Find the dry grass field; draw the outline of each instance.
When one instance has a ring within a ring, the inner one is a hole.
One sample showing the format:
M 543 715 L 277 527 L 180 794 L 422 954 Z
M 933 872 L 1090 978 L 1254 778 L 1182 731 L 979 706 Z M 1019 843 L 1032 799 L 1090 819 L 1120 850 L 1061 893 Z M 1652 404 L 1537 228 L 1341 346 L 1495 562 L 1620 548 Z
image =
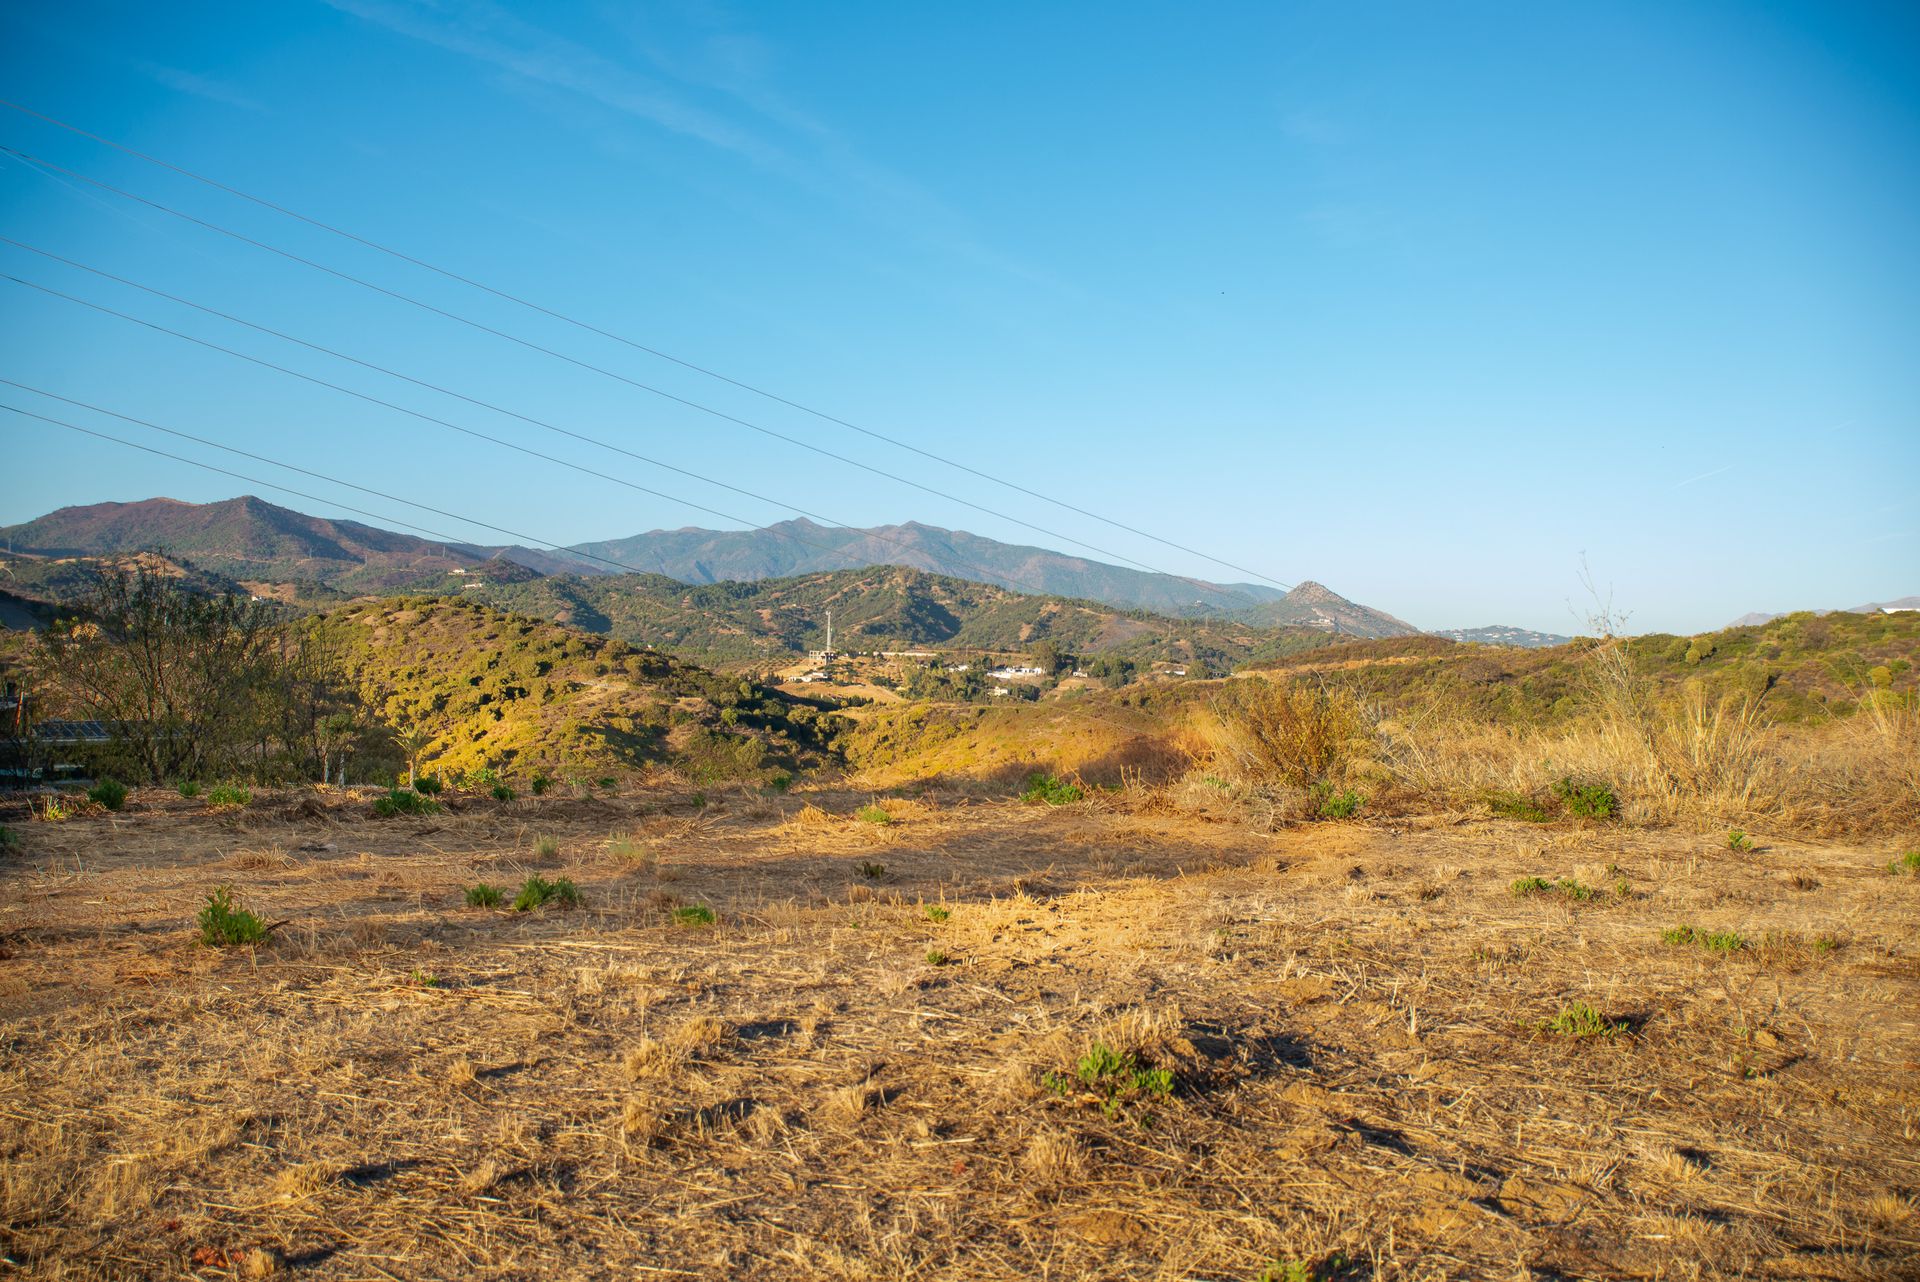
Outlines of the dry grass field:
M 8 1275 L 37 1277 L 1047 1279 L 1917 1277 L 1920 1257 L 1920 877 L 1888 871 L 1897 844 L 1816 844 L 1756 833 L 1754 850 L 1730 850 L 1724 828 L 1499 821 L 1448 813 L 1276 827 L 1182 808 L 1170 793 L 1138 788 L 1056 808 L 933 786 L 914 795 L 720 793 L 699 807 L 685 790 L 455 802 L 438 816 L 374 819 L 370 794 L 263 793 L 238 811 L 141 791 L 121 813 L 12 824 L 22 843 L 0 857 L 0 1242 Z M 205 947 L 192 923 L 220 884 L 278 927 L 260 947 Z M 466 908 L 463 889 L 482 881 L 514 891 L 530 874 L 577 884 L 577 908 Z

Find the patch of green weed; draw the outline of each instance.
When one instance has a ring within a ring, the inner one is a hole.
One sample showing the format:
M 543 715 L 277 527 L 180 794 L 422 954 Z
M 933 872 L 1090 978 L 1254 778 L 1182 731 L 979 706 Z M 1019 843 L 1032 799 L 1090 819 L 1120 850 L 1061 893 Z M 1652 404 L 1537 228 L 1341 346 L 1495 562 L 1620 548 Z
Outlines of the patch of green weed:
M 196 917 L 202 943 L 213 947 L 227 947 L 257 944 L 267 936 L 268 930 L 264 921 L 256 914 L 236 904 L 231 886 L 220 886 L 210 892 L 207 902 Z
M 505 896 L 500 888 L 484 883 L 480 883 L 466 888 L 464 894 L 465 903 L 468 907 L 488 909 L 497 908 Z
M 569 908 L 577 907 L 581 901 L 581 896 L 576 886 L 568 878 L 559 878 L 549 881 L 538 876 L 529 876 L 523 882 L 512 904 L 513 911 L 523 912 L 546 906 L 550 903 L 558 907 Z
M 1564 1008 L 1554 1017 L 1538 1021 L 1537 1026 L 1540 1030 L 1557 1035 L 1578 1039 L 1610 1039 L 1627 1030 L 1627 1023 L 1609 1020 L 1587 1002 L 1578 1002 Z
M 1079 784 L 1060 779 L 1053 775 L 1035 772 L 1028 777 L 1019 799 L 1024 803 L 1059 806 L 1083 800 L 1086 792 Z
M 1600 782 L 1582 784 L 1576 783 L 1570 778 L 1564 778 L 1552 785 L 1554 793 L 1576 817 L 1596 819 L 1612 819 L 1617 817 L 1620 808 L 1617 796 L 1609 785 Z

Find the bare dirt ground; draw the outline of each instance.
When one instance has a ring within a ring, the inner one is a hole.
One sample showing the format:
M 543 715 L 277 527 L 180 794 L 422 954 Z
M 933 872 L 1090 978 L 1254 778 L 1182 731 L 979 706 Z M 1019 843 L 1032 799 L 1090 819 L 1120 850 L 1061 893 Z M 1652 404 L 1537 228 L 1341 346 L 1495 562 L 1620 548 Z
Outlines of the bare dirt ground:
M 143 792 L 121 814 L 14 825 L 24 844 L 0 858 L 0 1243 L 7 1272 L 36 1277 L 545 1278 L 959 1278 L 1920 1277 L 1920 878 L 1888 873 L 1892 849 L 1769 840 L 1741 854 L 1718 832 L 1526 825 L 1447 816 L 1260 830 L 1122 796 L 1053 809 L 936 790 L 880 801 L 893 823 L 855 818 L 867 795 L 723 796 L 702 810 L 683 792 L 460 802 L 443 816 L 375 820 L 368 799 L 265 794 L 237 813 Z M 222 882 L 279 927 L 257 950 L 203 947 L 191 918 Z M 512 889 L 528 874 L 573 879 L 584 905 L 522 913 L 464 908 L 462 888 L 482 880 Z M 1107 1076 L 1073 1074 L 1096 1043 L 1114 1051 Z M 1581 1002 L 1600 1018 L 1589 1037 L 1559 1019 Z M 1525 876 L 1590 887 L 1516 895 Z M 710 906 L 714 924 L 675 923 L 675 907 Z

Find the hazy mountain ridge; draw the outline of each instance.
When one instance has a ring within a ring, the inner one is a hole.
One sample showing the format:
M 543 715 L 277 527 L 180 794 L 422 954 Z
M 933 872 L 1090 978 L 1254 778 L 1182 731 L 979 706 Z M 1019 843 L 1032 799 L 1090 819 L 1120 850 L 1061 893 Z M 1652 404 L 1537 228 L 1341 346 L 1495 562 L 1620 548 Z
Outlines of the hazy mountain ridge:
M 1547 633 L 1506 625 L 1490 625 L 1476 628 L 1435 630 L 1430 634 L 1463 643 L 1487 645 L 1504 645 L 1525 648 L 1547 648 L 1567 644 L 1572 638 L 1563 635 Z
M 1912 595 L 1885 601 L 1871 602 L 1838 610 L 1818 609 L 1807 611 L 1816 617 L 1823 617 L 1831 613 L 1874 614 L 1892 611 L 1920 610 L 1920 595 Z M 1748 612 L 1725 626 L 1728 627 L 1759 626 L 1787 616 L 1795 611 L 1765 612 Z
M 1033 546 L 1008 544 L 980 536 L 914 522 L 868 528 L 829 527 L 801 518 L 749 531 L 656 530 L 620 539 L 572 545 L 574 550 L 608 559 L 637 572 L 659 574 L 685 582 L 751 581 L 873 565 L 901 565 L 939 575 L 988 583 L 1020 592 L 1090 600 L 1181 616 L 1236 613 L 1282 597 L 1280 590 L 1244 584 L 1225 585 L 1121 567 Z
M 1011 592 L 1083 601 L 1170 617 L 1230 619 L 1254 627 L 1300 626 L 1354 636 L 1403 635 L 1417 630 L 1400 619 L 1347 600 L 1310 581 L 1288 591 L 1246 583 L 1225 585 L 1109 565 L 1088 559 L 913 522 L 869 529 L 830 527 L 799 519 L 748 532 L 684 528 L 552 550 L 442 542 L 350 521 L 313 517 L 248 496 L 203 505 L 162 499 L 69 507 L 0 531 L 19 550 L 48 556 L 110 556 L 155 549 L 242 584 L 294 584 L 314 598 L 464 586 L 473 580 L 522 582 L 530 576 L 618 577 L 621 569 L 695 585 L 777 579 L 894 564 L 941 577 L 985 583 Z

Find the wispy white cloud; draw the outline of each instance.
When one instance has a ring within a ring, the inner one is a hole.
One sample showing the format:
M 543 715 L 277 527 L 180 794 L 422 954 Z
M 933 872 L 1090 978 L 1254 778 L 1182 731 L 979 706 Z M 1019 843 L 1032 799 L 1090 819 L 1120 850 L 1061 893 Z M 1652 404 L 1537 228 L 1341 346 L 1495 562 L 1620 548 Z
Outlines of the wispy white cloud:
M 731 28 L 713 11 L 696 20 L 694 38 L 659 39 L 651 15 L 619 5 L 601 6 L 599 14 L 647 71 L 617 60 L 615 56 L 535 26 L 487 0 L 431 6 L 400 0 L 324 0 L 332 7 L 394 32 L 466 56 L 534 84 L 579 95 L 608 109 L 725 150 L 869 221 L 964 261 L 1057 290 L 1063 282 L 988 245 L 968 218 L 909 177 L 864 156 L 848 137 L 781 94 L 775 85 L 775 53 L 760 37 Z
M 1670 488 L 1676 490 L 1706 479 L 1723 474 L 1734 469 L 1737 464 L 1728 464 L 1720 467 L 1683 480 L 1676 483 Z
M 782 170 L 791 164 L 780 151 L 728 121 L 677 96 L 655 80 L 620 65 L 585 46 L 539 28 L 488 2 L 445 8 L 386 3 L 381 0 L 325 0 L 331 7 L 400 34 L 474 59 L 529 80 L 574 92 L 606 107 Z
M 231 85 L 200 74 L 160 64 L 142 61 L 135 64 L 141 72 L 166 88 L 227 106 L 256 113 L 267 113 L 269 108 Z

